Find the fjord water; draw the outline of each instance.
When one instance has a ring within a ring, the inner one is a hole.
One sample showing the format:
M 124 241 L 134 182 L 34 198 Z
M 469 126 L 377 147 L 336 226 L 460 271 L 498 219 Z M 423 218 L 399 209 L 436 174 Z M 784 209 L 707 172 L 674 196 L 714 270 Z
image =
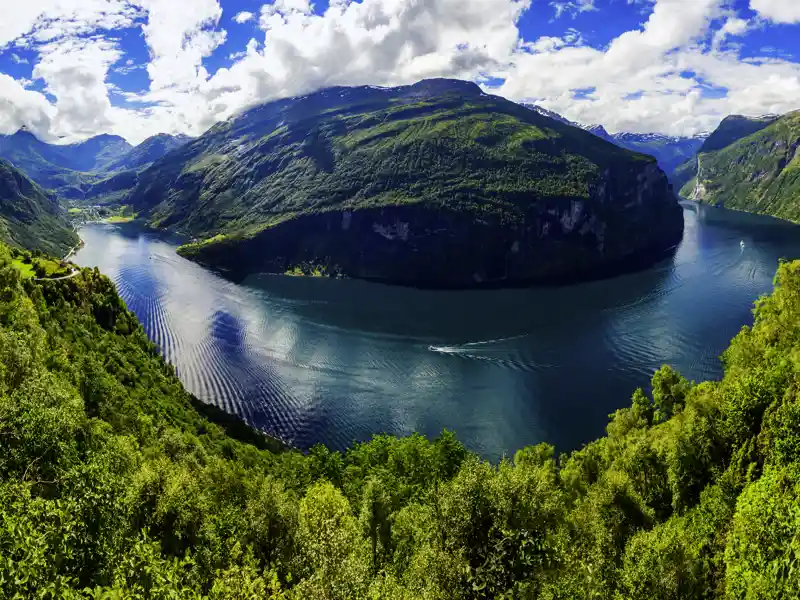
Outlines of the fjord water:
M 685 202 L 685 236 L 674 257 L 647 270 L 600 281 L 561 287 L 475 291 L 425 291 L 357 281 L 260 275 L 236 285 L 175 254 L 179 240 L 131 225 L 88 224 L 79 231 L 86 244 L 74 258 L 83 266 L 96 266 L 116 282 L 119 292 L 190 391 L 201 399 L 241 416 L 251 424 L 304 448 L 320 442 L 339 450 L 376 433 L 437 435 L 444 427 L 453 430 L 469 448 L 493 460 L 527 445 L 547 441 L 565 452 L 603 434 L 608 414 L 626 404 L 636 386 L 646 386 L 653 371 L 668 363 L 694 381 L 720 377 L 719 355 L 743 325 L 752 323 L 752 302 L 770 289 L 779 258 L 800 258 L 800 228 L 772 219 Z

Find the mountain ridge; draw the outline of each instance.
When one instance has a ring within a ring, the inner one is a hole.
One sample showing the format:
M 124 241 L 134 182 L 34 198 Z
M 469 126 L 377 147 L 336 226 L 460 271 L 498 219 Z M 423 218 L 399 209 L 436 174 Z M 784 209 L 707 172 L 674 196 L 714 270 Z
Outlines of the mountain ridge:
M 329 273 L 419 285 L 486 285 L 544 278 L 578 267 L 586 269 L 643 251 L 674 246 L 682 228 L 682 217 L 665 178 L 652 159 L 617 147 L 581 130 L 543 116 L 506 99 L 485 94 L 474 83 L 439 79 L 396 88 L 338 87 L 262 105 L 215 127 L 144 170 L 126 202 L 155 226 L 176 229 L 203 240 L 182 250 L 184 254 L 208 265 L 238 273 L 260 269 L 280 273 L 312 264 Z M 462 259 L 443 264 L 445 256 Z
M 0 158 L 8 160 L 43 188 L 51 190 L 65 199 L 82 200 L 93 197 L 92 189 L 104 189 L 109 185 L 103 183 L 106 179 L 117 175 L 123 170 L 139 170 L 147 166 L 167 152 L 185 142 L 188 138 L 166 134 L 154 136 L 137 146 L 131 146 L 123 137 L 107 134 L 102 134 L 74 144 L 51 144 L 41 140 L 24 126 L 14 134 L 0 136 Z
M 571 121 L 557 113 L 532 103 L 522 103 L 522 105 L 543 115 L 560 121 L 566 124 L 583 129 L 607 141 L 629 150 L 654 156 L 661 167 L 672 181 L 673 172 L 689 158 L 693 156 L 709 135 L 707 132 L 684 137 L 678 136 L 670 136 L 658 133 L 649 133 L 641 134 L 626 132 L 611 134 L 600 124 L 583 124 Z

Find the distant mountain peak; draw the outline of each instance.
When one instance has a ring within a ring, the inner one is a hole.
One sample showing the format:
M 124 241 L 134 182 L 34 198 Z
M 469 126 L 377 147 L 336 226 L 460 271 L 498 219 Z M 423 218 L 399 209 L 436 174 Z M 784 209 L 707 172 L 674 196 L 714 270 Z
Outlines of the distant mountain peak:
M 555 120 L 572 126 L 581 127 L 578 124 L 564 117 L 558 113 L 532 103 L 522 103 L 521 105 L 541 115 Z

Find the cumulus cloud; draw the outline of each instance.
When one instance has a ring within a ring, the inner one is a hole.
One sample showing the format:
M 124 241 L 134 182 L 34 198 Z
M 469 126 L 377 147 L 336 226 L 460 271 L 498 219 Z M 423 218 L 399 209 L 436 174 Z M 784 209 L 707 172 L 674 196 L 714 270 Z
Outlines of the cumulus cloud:
M 800 23 L 800 3 L 796 0 L 750 0 L 750 8 L 764 18 L 779 23 Z
M 200 134 L 208 127 L 255 104 L 332 85 L 400 85 L 435 75 L 501 83 L 484 89 L 517 100 L 535 101 L 576 121 L 604 124 L 608 129 L 688 134 L 711 128 L 729 112 L 784 112 L 800 106 L 800 64 L 771 52 L 770 57 L 741 59 L 737 43 L 758 23 L 800 21 L 800 3 L 765 0 L 750 0 L 760 19 L 749 21 L 732 9 L 728 0 L 629 0 L 645 13 L 642 26 L 623 32 L 603 47 L 595 47 L 574 28 L 559 36 L 523 39 L 517 23 L 531 6 L 531 0 L 331 0 L 323 13 L 308 0 L 276 0 L 264 4 L 257 15 L 243 11 L 231 17 L 235 23 L 257 22 L 258 30 L 243 50 L 224 52 L 231 64 L 210 73 L 204 60 L 221 50 L 228 34 L 221 25 L 223 6 L 216 0 L 30 0 L 0 23 L 0 50 L 26 47 L 33 61 L 33 77 L 43 85 L 45 93 L 34 91 L 6 76 L 0 77 L 0 131 L 8 131 L 25 124 L 44 136 L 72 140 L 103 132 L 115 132 L 135 142 L 160 131 Z M 119 45 L 119 30 L 140 31 L 150 56 L 145 64 L 132 64 Z M 108 73 L 125 73 L 144 65 L 149 81 L 145 90 L 122 90 L 109 84 Z M 570 15 L 596 9 L 593 0 L 557 0 L 533 6 Z
M 241 24 L 245 23 L 254 19 L 255 15 L 251 12 L 243 11 L 236 14 L 233 19 L 236 23 Z

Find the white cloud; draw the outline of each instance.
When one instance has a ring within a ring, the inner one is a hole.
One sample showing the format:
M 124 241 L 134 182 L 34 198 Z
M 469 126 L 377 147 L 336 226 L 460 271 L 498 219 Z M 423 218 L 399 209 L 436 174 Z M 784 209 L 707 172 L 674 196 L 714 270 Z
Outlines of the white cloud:
M 53 107 L 42 94 L 25 89 L 24 84 L 5 74 L 0 73 L 0 124 L 0 134 L 10 134 L 25 126 L 34 131 L 44 134 L 49 132 L 55 111 Z
M 241 24 L 245 23 L 254 19 L 255 15 L 251 12 L 243 11 L 236 14 L 233 19 L 236 23 Z
M 750 8 L 764 18 L 779 23 L 800 23 L 800 2 L 797 0 L 750 0 Z
M 81 137 L 91 135 L 98 131 L 106 131 L 114 126 L 108 115 L 111 106 L 105 81 L 110 67 L 122 56 L 115 43 L 102 38 L 75 38 L 50 43 L 39 48 L 40 58 L 33 71 L 33 78 L 45 80 L 46 91 L 56 97 L 54 121 L 49 134 Z
M 744 34 L 749 30 L 751 25 L 747 20 L 739 18 L 733 14 L 727 18 L 722 26 L 714 33 L 713 44 L 715 48 L 719 48 L 728 37 L 735 36 L 740 36 Z
M 12 52 L 11 57 L 13 62 L 17 64 L 27 64 L 29 61 L 26 59 L 21 57 L 17 54 Z
M 159 131 L 198 134 L 216 122 L 255 104 L 332 85 L 398 85 L 437 75 L 505 83 L 490 90 L 516 100 L 531 100 L 580 122 L 601 122 L 610 130 L 655 131 L 686 134 L 713 127 L 728 112 L 784 112 L 800 106 L 800 65 L 776 52 L 765 58 L 741 60 L 737 44 L 754 26 L 766 26 L 764 19 L 789 22 L 798 3 L 750 0 L 761 18 L 748 22 L 730 8 L 729 0 L 628 0 L 647 14 L 641 27 L 621 33 L 604 47 L 593 47 L 579 31 L 527 40 L 521 36 L 516 22 L 531 5 L 529 0 L 331 0 L 324 13 L 315 12 L 310 0 L 276 0 L 261 7 L 257 34 L 241 51 L 224 50 L 232 65 L 210 73 L 203 64 L 227 39 L 220 22 L 225 0 L 27 0 L 0 23 L 0 48 L 26 47 L 35 56 L 32 76 L 45 86 L 43 95 L 6 76 L 0 77 L 0 132 L 25 124 L 44 136 L 73 140 L 108 130 L 136 142 Z M 140 29 L 150 54 L 144 66 L 121 54 L 118 31 Z M 146 67 L 150 83 L 144 91 L 119 90 L 108 81 L 109 72 L 121 74 Z M 533 4 L 546 20 L 550 5 L 573 14 L 596 8 L 591 0 L 558 0 Z M 253 13 L 238 13 L 232 18 L 236 23 L 256 20 Z M 125 106 L 114 106 L 108 94 L 128 100 Z
M 597 10 L 593 0 L 558 0 L 550 2 L 550 6 L 554 8 L 556 12 L 556 18 L 560 18 L 564 13 L 571 14 L 573 18 L 579 13 L 593 11 Z

